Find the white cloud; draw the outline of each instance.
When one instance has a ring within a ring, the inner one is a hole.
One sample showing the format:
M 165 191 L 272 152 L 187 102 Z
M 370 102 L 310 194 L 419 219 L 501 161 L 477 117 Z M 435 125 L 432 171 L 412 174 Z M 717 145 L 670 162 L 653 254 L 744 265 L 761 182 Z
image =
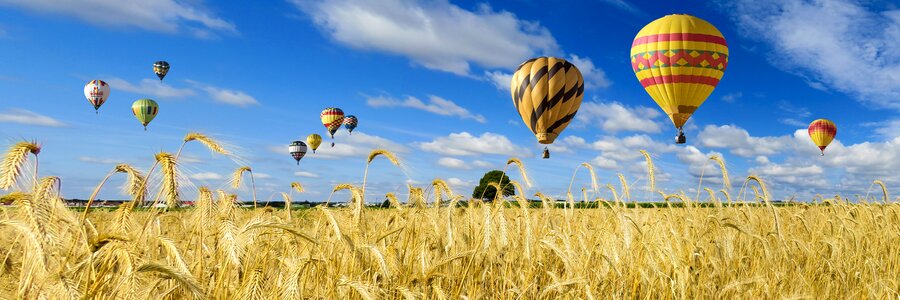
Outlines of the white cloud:
M 484 154 L 492 154 L 513 156 L 520 157 L 527 157 L 531 155 L 530 151 L 526 148 L 515 145 L 505 136 L 498 134 L 488 132 L 476 137 L 467 132 L 453 133 L 446 137 L 440 137 L 430 142 L 417 144 L 421 149 L 427 151 L 445 155 L 462 156 Z
M 733 103 L 735 102 L 743 96 L 743 93 L 741 92 L 737 92 L 733 93 L 730 93 L 723 96 L 722 97 L 721 99 L 725 102 L 729 103 Z
M 608 78 L 603 70 L 596 67 L 590 59 L 586 57 L 580 57 L 574 54 L 569 54 L 568 61 L 575 65 L 582 74 L 585 82 L 585 88 L 588 89 L 605 88 L 609 87 L 612 83 Z
M 718 156 L 724 159 L 725 156 L 718 152 L 712 152 L 704 153 L 697 148 L 691 145 L 678 149 L 677 157 L 680 162 L 688 166 L 688 173 L 695 177 L 700 177 L 701 175 L 708 176 L 712 170 L 717 170 L 717 168 L 709 168 L 715 163 L 709 159 L 712 156 Z M 717 182 L 721 181 L 714 176 L 711 177 L 713 182 Z
M 474 188 L 477 185 L 472 181 L 464 180 L 459 178 L 451 177 L 446 180 L 447 184 L 458 193 L 461 191 L 463 196 L 469 195 L 466 193 L 471 193 L 470 189 Z
M 267 179 L 272 178 L 271 174 L 254 172 L 252 174 L 255 180 L 256 179 Z
M 878 122 L 874 122 L 864 123 L 860 125 L 867 127 L 871 127 L 875 128 L 874 131 L 879 138 L 892 139 L 892 138 L 900 136 L 900 118 L 896 119 L 892 119 Z
M 219 180 L 223 179 L 223 176 L 217 173 L 211 172 L 203 172 L 194 174 L 188 176 L 192 179 L 204 181 L 213 180 Z
M 480 114 L 474 114 L 452 101 L 431 94 L 428 98 L 429 100 L 427 104 L 417 98 L 409 96 L 404 100 L 400 100 L 388 97 L 381 96 L 375 97 L 369 97 L 366 101 L 367 105 L 374 107 L 406 107 L 421 110 L 435 114 L 446 116 L 455 116 L 464 119 L 472 119 L 480 123 L 486 123 L 485 117 Z
M 211 99 L 220 103 L 242 107 L 245 107 L 253 105 L 259 105 L 259 102 L 253 97 L 241 91 L 226 89 L 190 80 L 185 81 L 206 92 Z
M 815 88 L 823 88 L 822 84 L 854 96 L 863 101 L 900 110 L 900 53 L 894 50 L 900 47 L 900 10 L 873 11 L 855 1 L 845 0 L 819 1 L 789 0 L 742 0 L 724 5 L 745 35 L 771 44 L 771 63 L 803 77 Z
M 653 154 L 674 152 L 680 149 L 674 145 L 661 143 L 643 134 L 624 137 L 608 136 L 604 136 L 590 144 L 589 147 L 594 150 L 600 151 L 600 155 L 595 157 L 591 162 L 594 165 L 601 168 L 611 170 L 617 170 L 628 166 L 631 161 L 644 160 L 640 150 L 645 150 Z M 635 173 L 642 173 L 647 171 L 641 164 L 629 170 Z
M 644 134 L 639 134 L 622 138 L 611 136 L 605 136 L 596 141 L 591 144 L 592 149 L 601 151 L 601 156 L 617 161 L 624 161 L 637 159 L 643 157 L 639 150 L 645 150 L 654 153 L 665 153 L 675 151 L 676 146 L 669 144 L 665 144 L 657 141 Z
M 608 102 L 589 101 L 583 102 L 575 118 L 581 123 L 577 126 L 588 126 L 592 124 L 606 131 L 612 132 L 627 131 L 653 133 L 659 133 L 662 129 L 660 124 L 653 120 L 661 115 L 658 109 L 644 106 L 628 107 L 618 102 Z
M 512 74 L 501 71 L 485 71 L 484 75 L 487 80 L 494 84 L 496 88 L 502 91 L 509 91 L 512 78 Z
M 104 158 L 90 157 L 86 156 L 82 156 L 78 158 L 78 160 L 83 162 L 99 164 L 117 164 L 122 162 L 124 161 L 120 159 Z
M 449 168 L 454 169 L 470 170 L 474 168 L 489 168 L 493 166 L 493 165 L 487 162 L 479 160 L 470 161 L 468 160 L 462 160 L 457 158 L 449 157 L 443 157 L 438 160 L 438 165 Z
M 62 127 L 66 125 L 63 122 L 48 116 L 43 115 L 30 111 L 22 109 L 10 109 L 4 112 L 0 112 L 0 123 L 14 123 L 28 125 L 52 127 Z
M 801 121 L 810 117 L 812 114 L 807 108 L 798 106 L 786 101 L 780 101 L 777 106 L 787 117 L 779 119 L 780 122 L 790 126 L 801 127 L 807 127 L 808 123 Z
M 817 165 L 798 165 L 768 163 L 748 170 L 752 174 L 756 174 L 769 184 L 770 188 L 774 187 L 783 189 L 789 191 L 820 189 L 829 187 L 828 180 L 822 176 L 825 172 L 824 168 Z
M 489 168 L 494 166 L 495 165 L 488 162 L 479 160 L 476 160 L 471 163 L 476 167 L 483 168 Z
M 153 79 L 142 79 L 139 84 L 133 84 L 123 79 L 115 77 L 104 79 L 110 86 L 111 90 L 120 90 L 143 96 L 149 96 L 161 98 L 180 98 L 197 95 L 197 94 L 193 89 L 187 88 L 175 88 L 161 81 Z
M 438 165 L 449 168 L 456 169 L 462 169 L 466 170 L 472 168 L 472 166 L 467 164 L 466 162 L 460 159 L 449 157 L 443 157 L 438 160 Z
M 214 32 L 229 33 L 237 33 L 235 25 L 197 7 L 186 4 L 194 1 L 161 0 L 145 1 L 94 0 L 59 1 L 49 0 L 0 0 L 0 5 L 17 7 L 29 11 L 45 14 L 72 16 L 88 23 L 100 26 L 113 28 L 134 27 L 156 32 L 175 33 L 187 31 L 198 37 L 210 37 Z
M 778 153 L 788 149 L 792 144 L 792 138 L 788 136 L 774 137 L 753 137 L 744 129 L 731 125 L 716 126 L 712 125 L 707 125 L 698 135 L 699 144 L 711 148 L 723 148 L 727 149 L 733 154 L 744 157 L 751 157 L 759 155 L 770 155 Z
M 304 171 L 298 171 L 293 174 L 296 176 L 300 177 L 315 178 L 319 178 L 320 176 L 318 174 L 310 172 Z
M 593 165 L 603 169 L 612 170 L 618 169 L 618 165 L 616 161 L 602 156 L 596 156 L 591 162 Z
M 548 30 L 537 23 L 518 19 L 514 14 L 504 11 L 495 11 L 486 4 L 480 4 L 475 12 L 464 9 L 445 0 L 431 1 L 412 1 L 390 0 L 377 1 L 355 0 L 332 0 L 313 2 L 291 0 L 295 5 L 310 16 L 318 27 L 336 41 L 358 49 L 367 49 L 405 56 L 414 62 L 427 68 L 463 75 L 470 75 L 471 64 L 475 64 L 485 68 L 513 68 L 526 59 L 537 54 L 556 51 L 558 45 Z
M 317 158 L 326 159 L 334 159 L 350 157 L 356 157 L 365 158 L 373 149 L 385 149 L 395 153 L 403 153 L 408 152 L 408 148 L 402 145 L 385 138 L 379 136 L 369 135 L 360 131 L 354 131 L 351 137 L 339 133 L 335 138 L 335 146 L 331 147 L 329 143 L 331 138 L 323 135 L 323 142 L 314 155 L 309 151 L 307 155 L 313 155 Z M 285 150 L 283 146 L 273 146 L 270 150 L 276 153 L 283 154 Z
M 552 144 L 546 145 L 551 152 L 556 153 L 574 153 L 576 149 L 589 148 L 590 146 L 585 139 L 577 136 L 566 136 L 565 138 L 559 139 Z M 542 144 L 537 146 L 543 146 Z

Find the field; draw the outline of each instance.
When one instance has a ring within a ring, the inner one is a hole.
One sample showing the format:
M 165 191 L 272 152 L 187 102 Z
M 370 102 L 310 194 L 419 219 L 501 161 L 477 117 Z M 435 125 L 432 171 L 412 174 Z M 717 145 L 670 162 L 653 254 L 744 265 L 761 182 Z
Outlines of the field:
M 465 198 L 454 195 L 440 179 L 431 183 L 436 195 L 428 196 L 422 188 L 412 187 L 404 204 L 391 195 L 391 209 L 364 208 L 365 185 L 338 184 L 334 192 L 348 193 L 353 202 L 348 208 L 277 209 L 269 208 L 246 209 L 237 207 L 234 195 L 201 187 L 193 208 L 170 210 L 124 205 L 113 211 L 91 210 L 84 213 L 64 207 L 58 195 L 59 178 L 34 176 L 38 183 L 26 192 L 13 192 L 3 197 L 16 203 L 0 215 L 0 298 L 49 299 L 436 299 L 734 299 L 898 299 L 900 291 L 900 204 L 889 201 L 886 188 L 878 202 L 863 198 L 853 203 L 839 197 L 786 206 L 773 206 L 761 178 L 748 178 L 757 193 L 753 201 L 735 200 L 720 201 L 710 189 L 706 206 L 684 194 L 661 194 L 681 207 L 626 208 L 627 184 L 621 198 L 584 200 L 602 204 L 603 208 L 573 209 L 574 199 L 561 209 L 540 193 L 544 207 L 525 209 L 521 184 L 510 182 L 520 191 L 516 196 L 458 206 Z M 124 173 L 130 178 L 126 188 L 136 200 L 178 202 L 178 188 L 175 178 L 177 155 L 162 153 L 156 155 L 162 177 L 160 191 L 147 192 L 145 175 L 123 164 L 109 174 Z M 0 182 L 16 184 L 27 156 L 36 156 L 35 145 L 25 142 L 15 145 L 7 154 Z M 382 156 L 399 165 L 390 152 L 375 150 L 367 162 Z M 524 183 L 528 181 L 522 161 L 511 159 L 508 165 L 517 166 Z M 240 168 L 232 180 L 251 170 Z M 302 193 L 302 185 L 296 182 L 291 188 Z

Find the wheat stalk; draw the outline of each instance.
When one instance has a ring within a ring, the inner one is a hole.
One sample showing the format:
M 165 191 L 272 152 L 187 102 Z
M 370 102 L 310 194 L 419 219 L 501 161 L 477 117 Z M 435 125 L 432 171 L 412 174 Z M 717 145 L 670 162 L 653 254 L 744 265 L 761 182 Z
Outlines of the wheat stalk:
M 647 151 L 643 150 L 640 150 L 640 152 L 644 157 L 646 161 L 648 174 L 648 184 L 649 190 L 651 193 L 656 190 L 655 189 L 655 184 L 654 167 L 652 159 L 650 155 Z
M 731 181 L 730 181 L 726 165 L 724 160 L 722 157 L 715 155 L 709 157 L 709 159 L 715 161 L 718 165 L 720 168 L 722 175 L 723 184 L 723 188 L 729 191 L 732 187 Z
M 252 170 L 249 166 L 241 166 L 233 171 L 230 177 L 229 181 L 233 189 L 240 189 L 242 181 L 242 176 L 245 172 L 250 174 L 252 195 L 254 208 L 257 208 L 257 201 L 256 192 L 255 181 Z
M 171 208 L 176 206 L 179 200 L 176 160 L 172 154 L 165 152 L 161 152 L 155 155 L 156 161 L 161 167 L 162 177 L 162 185 L 160 191 L 152 205 L 155 207 L 159 200 L 161 194 L 165 194 L 167 207 Z
M 180 147 L 175 156 L 176 161 L 179 158 L 185 145 L 191 141 L 197 141 L 204 145 L 207 149 L 214 153 L 229 156 L 233 155 L 231 151 L 228 150 L 224 147 L 217 141 L 201 133 L 194 132 L 190 132 L 186 134 Z
M 371 151 L 367 157 L 367 161 L 364 173 L 363 183 L 361 189 L 361 194 L 364 199 L 368 172 L 369 166 L 375 158 L 379 156 L 383 156 L 387 158 L 392 164 L 402 169 L 402 166 L 400 161 L 395 154 L 385 149 L 378 149 Z
M 16 185 L 18 177 L 21 176 L 22 168 L 27 159 L 28 154 L 33 154 L 35 157 L 35 163 L 37 166 L 37 156 L 41 150 L 41 146 L 35 142 L 22 141 L 15 144 L 8 149 L 0 166 L 0 189 L 8 190 L 10 188 Z M 36 166 L 34 172 L 35 174 L 33 182 L 37 184 L 37 168 Z
M 440 207 L 442 193 L 446 195 L 451 199 L 455 197 L 447 182 L 441 179 L 437 178 L 433 180 L 432 185 L 434 190 L 435 198 L 434 207 Z
M 531 187 L 532 185 L 527 174 L 524 164 L 520 159 L 513 157 L 507 160 L 507 166 L 511 164 L 514 164 L 518 169 L 522 178 L 525 182 L 526 186 Z M 502 178 L 501 176 L 501 180 L 502 182 Z

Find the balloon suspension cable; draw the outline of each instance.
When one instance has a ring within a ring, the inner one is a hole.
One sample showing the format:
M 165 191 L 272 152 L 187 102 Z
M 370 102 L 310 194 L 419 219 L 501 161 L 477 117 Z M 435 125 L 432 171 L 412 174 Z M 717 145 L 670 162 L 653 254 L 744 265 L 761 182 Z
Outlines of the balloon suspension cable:
M 550 157 L 550 155 L 548 147 L 545 147 L 543 151 L 543 155 L 542 158 L 545 159 L 549 159 Z

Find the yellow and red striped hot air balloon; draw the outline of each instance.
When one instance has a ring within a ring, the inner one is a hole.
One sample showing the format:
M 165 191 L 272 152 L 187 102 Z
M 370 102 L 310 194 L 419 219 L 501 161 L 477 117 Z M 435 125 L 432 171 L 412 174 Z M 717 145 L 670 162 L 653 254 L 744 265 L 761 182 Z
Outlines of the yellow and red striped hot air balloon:
M 823 157 L 825 148 L 830 144 L 836 135 L 837 130 L 836 126 L 832 121 L 825 119 L 817 119 L 810 124 L 808 128 L 808 132 L 812 140 L 819 148 Z
M 728 64 L 728 48 L 722 33 L 711 24 L 699 18 L 689 15 L 677 14 L 663 17 L 652 22 L 639 31 L 633 42 L 631 50 L 631 63 L 637 78 L 646 91 L 670 118 L 679 132 L 675 143 L 684 143 L 685 139 L 682 128 L 699 106 L 707 99 L 721 79 Z
M 575 116 L 581 104 L 584 92 L 584 81 L 581 73 L 576 66 L 562 58 L 548 57 L 539 57 L 528 60 L 521 64 L 512 76 L 510 87 L 512 100 L 515 106 L 527 127 L 533 132 L 539 143 L 544 144 L 551 144 L 567 126 Z M 549 158 L 549 150 L 544 148 L 543 158 Z
M 332 142 L 331 146 L 334 147 L 334 135 L 336 131 L 340 128 L 343 123 L 344 119 L 344 112 L 339 108 L 332 108 L 325 108 L 320 114 L 320 118 L 323 124 L 326 128 L 332 138 Z

